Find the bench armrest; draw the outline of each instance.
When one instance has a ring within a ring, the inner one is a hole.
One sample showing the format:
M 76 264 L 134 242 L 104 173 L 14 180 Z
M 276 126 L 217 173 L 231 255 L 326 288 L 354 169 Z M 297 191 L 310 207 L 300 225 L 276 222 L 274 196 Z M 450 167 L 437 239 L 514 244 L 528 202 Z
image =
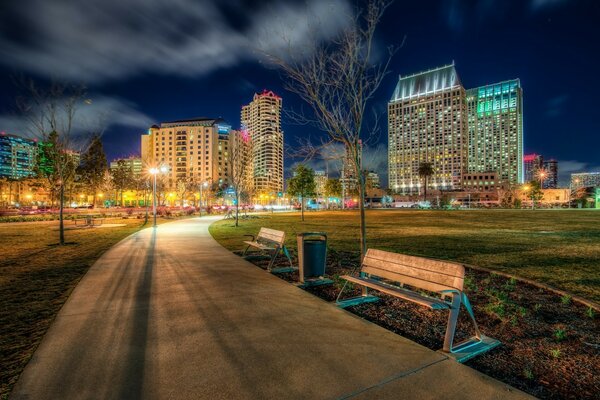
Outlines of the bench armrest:
M 246 237 L 251 237 L 251 241 L 255 241 L 255 235 L 247 234 L 242 235 Z

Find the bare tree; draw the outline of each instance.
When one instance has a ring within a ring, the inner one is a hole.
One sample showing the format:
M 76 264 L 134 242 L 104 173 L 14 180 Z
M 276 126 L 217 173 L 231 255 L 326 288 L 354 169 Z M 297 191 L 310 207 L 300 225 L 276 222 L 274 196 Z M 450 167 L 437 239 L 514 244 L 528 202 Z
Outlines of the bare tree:
M 31 134 L 44 143 L 48 165 L 48 177 L 52 191 L 58 191 L 59 203 L 59 244 L 64 245 L 64 216 L 65 189 L 74 177 L 77 160 L 77 154 L 73 152 L 76 142 L 73 130 L 77 110 L 84 101 L 85 88 L 79 85 L 71 85 L 53 82 L 46 88 L 37 85 L 32 79 L 22 83 L 25 94 L 17 98 L 17 105 L 28 121 Z
M 364 118 L 366 109 L 386 74 L 395 49 L 389 46 L 387 57 L 383 62 L 376 62 L 374 43 L 375 30 L 391 0 L 370 0 L 365 9 L 359 10 L 351 18 L 351 23 L 332 41 L 324 43 L 314 39 L 308 48 L 294 48 L 290 43 L 285 54 L 266 53 L 267 59 L 283 72 L 285 88 L 296 94 L 309 105 L 314 116 L 311 120 L 304 115 L 298 115 L 306 123 L 311 122 L 328 135 L 327 143 L 338 143 L 344 145 L 347 150 L 349 158 L 358 173 L 361 257 L 366 253 L 365 188 L 365 176 L 361 161 L 361 145 L 375 129 L 364 128 Z
M 239 207 L 241 197 L 245 194 L 250 194 L 252 190 L 252 176 L 251 153 L 251 148 L 250 135 L 244 127 L 239 131 L 231 131 L 229 135 L 229 151 L 226 155 L 229 159 L 229 164 L 231 167 L 229 179 L 230 188 L 233 189 L 235 201 L 235 227 L 239 226 Z

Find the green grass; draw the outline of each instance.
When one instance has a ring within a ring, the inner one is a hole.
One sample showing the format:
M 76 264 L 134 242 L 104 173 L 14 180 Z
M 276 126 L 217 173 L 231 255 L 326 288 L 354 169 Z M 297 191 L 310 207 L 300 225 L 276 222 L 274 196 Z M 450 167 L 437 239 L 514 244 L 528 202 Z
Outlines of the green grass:
M 600 301 L 600 212 L 593 210 L 491 210 L 455 211 L 380 210 L 367 210 L 367 242 L 369 247 L 415 255 L 458 261 L 513 274 L 562 289 L 596 302 Z M 285 231 L 287 235 L 286 244 L 290 249 L 296 249 L 296 234 L 302 232 L 323 231 L 328 234 L 330 248 L 340 251 L 353 251 L 357 260 L 359 248 L 358 213 L 353 211 L 340 212 L 318 212 L 306 213 L 306 222 L 301 222 L 299 213 L 267 214 L 258 219 L 240 221 L 241 227 L 235 228 L 230 220 L 219 221 L 211 226 L 210 231 L 217 241 L 230 250 L 242 250 L 243 234 L 256 234 L 261 226 Z
M 107 219 L 104 223 L 118 223 L 126 226 L 88 229 L 66 230 L 65 237 L 67 242 L 66 246 L 58 246 L 58 222 L 42 222 L 8 223 L 0 224 L 1 255 L 0 268 L 0 399 L 6 399 L 12 387 L 57 313 L 75 286 L 88 269 L 101 254 L 117 242 L 142 228 L 144 219 Z M 67 221 L 64 226 L 72 228 L 73 222 Z

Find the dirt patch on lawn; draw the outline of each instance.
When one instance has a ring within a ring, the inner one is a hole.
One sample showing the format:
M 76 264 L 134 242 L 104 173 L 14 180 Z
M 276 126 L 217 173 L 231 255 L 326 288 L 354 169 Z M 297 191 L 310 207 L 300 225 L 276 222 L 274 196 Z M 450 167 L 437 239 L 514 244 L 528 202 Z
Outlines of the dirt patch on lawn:
M 561 296 L 551 291 L 534 285 L 484 271 L 468 269 L 465 281 L 465 290 L 470 300 L 481 331 L 486 335 L 500 340 L 502 345 L 465 363 L 475 369 L 542 399 L 600 399 L 600 318 L 597 311 L 590 307 L 576 302 L 568 295 Z M 382 300 L 347 308 L 350 312 L 434 350 L 442 348 L 447 319 L 447 311 L 433 311 L 409 302 L 397 299 L 380 293 L 375 293 Z M 330 251 L 328 255 L 327 276 L 335 281 L 334 285 L 311 287 L 305 290 L 327 301 L 335 301 L 344 282 L 339 275 L 357 273 L 358 258 L 355 254 Z M 463 308 L 459 322 L 455 342 L 472 335 L 472 324 Z M 348 283 L 343 297 L 359 295 L 359 290 Z M 298 282 L 298 272 L 278 275 L 289 282 Z M 263 268 L 268 264 L 268 260 L 252 259 L 253 263 Z M 287 266 L 286 261 L 283 257 L 275 266 Z

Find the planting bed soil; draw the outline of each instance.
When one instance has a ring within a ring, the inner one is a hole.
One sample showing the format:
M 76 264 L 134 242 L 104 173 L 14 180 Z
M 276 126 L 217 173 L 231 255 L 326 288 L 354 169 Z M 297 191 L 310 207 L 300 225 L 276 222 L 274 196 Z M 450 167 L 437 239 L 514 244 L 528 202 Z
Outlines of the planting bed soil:
M 465 289 L 473 308 L 481 332 L 502 342 L 500 346 L 467 362 L 466 365 L 542 399 L 600 399 L 600 318 L 596 309 L 576 302 L 568 295 L 560 295 L 554 292 L 534 285 L 484 271 L 467 269 Z M 381 301 L 351 307 L 347 310 L 363 318 L 434 350 L 441 349 L 448 315 L 445 311 L 433 311 L 418 305 L 372 291 Z M 339 279 L 340 275 L 357 273 L 358 257 L 355 253 L 328 251 L 327 276 L 335 281 L 333 285 L 312 287 L 306 290 L 328 302 L 335 301 L 345 281 Z M 472 325 L 463 307 L 459 321 L 455 343 L 472 334 Z M 348 283 L 342 297 L 358 296 L 359 290 Z M 294 283 L 298 282 L 298 273 L 279 274 L 282 279 Z M 263 268 L 267 268 L 268 260 L 254 259 L 250 261 Z M 275 265 L 283 267 L 288 265 L 282 256 Z

